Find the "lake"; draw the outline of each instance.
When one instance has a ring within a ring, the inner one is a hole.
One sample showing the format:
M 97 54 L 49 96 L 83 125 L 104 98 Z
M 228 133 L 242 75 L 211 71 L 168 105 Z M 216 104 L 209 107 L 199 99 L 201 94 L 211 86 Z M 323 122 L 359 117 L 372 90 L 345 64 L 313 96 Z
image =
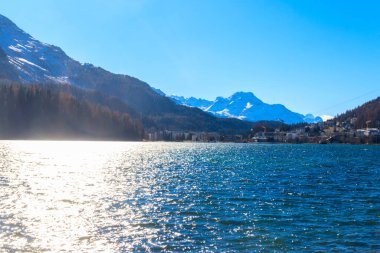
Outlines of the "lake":
M 19 251 L 134 252 L 209 252 L 314 251 L 380 251 L 380 146 L 348 145 L 283 145 L 267 144 L 167 143 L 98 142 L 0 141 L 0 251 L 10 252 Z

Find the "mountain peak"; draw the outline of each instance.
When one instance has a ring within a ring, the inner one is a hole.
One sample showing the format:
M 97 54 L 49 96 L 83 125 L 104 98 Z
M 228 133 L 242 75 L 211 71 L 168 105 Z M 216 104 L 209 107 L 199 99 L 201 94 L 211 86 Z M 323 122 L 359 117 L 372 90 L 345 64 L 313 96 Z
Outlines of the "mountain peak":
M 247 92 L 239 91 L 230 96 L 228 99 L 234 101 L 238 100 L 242 100 L 248 102 L 252 104 L 259 104 L 264 103 L 259 99 L 251 92 Z
M 35 39 L 30 35 L 25 32 L 9 19 L 6 17 L 0 14 L 0 33 L 2 45 L 0 46 L 4 46 L 4 44 L 8 43 L 8 44 L 12 42 L 12 41 L 16 42 L 22 37 L 23 40 L 27 39 L 31 40 Z M 4 51 L 8 49 L 3 47 Z
M 239 92 L 235 92 L 234 95 L 233 93 L 231 97 L 238 96 L 256 96 L 252 93 L 254 92 L 237 91 Z
M 12 26 L 17 27 L 11 20 L 4 16 L 0 14 L 0 26 Z

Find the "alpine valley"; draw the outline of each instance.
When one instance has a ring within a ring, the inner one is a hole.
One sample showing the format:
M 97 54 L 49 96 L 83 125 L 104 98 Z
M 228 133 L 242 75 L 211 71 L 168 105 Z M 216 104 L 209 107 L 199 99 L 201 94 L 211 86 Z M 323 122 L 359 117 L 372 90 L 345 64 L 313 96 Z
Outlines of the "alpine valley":
M 22 30 L 6 17 L 0 15 L 0 90 L 2 101 L 0 101 L 0 138 L 27 138 L 42 137 L 48 133 L 48 137 L 54 136 L 69 137 L 132 139 L 143 139 L 144 133 L 158 131 L 183 131 L 214 132 L 230 134 L 246 133 L 251 130 L 255 121 L 273 121 L 291 124 L 321 122 L 322 118 L 293 112 L 279 104 L 271 105 L 265 103 L 249 92 L 238 92 L 227 98 L 218 97 L 215 101 L 175 96 L 167 96 L 161 91 L 136 78 L 127 75 L 115 74 L 91 64 L 83 64 L 69 57 L 58 47 L 41 42 Z

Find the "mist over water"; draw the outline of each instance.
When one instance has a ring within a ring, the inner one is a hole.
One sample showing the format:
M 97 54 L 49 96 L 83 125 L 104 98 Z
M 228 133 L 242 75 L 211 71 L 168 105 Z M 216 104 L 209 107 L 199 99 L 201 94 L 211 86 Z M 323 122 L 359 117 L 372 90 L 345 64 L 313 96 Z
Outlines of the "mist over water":
M 199 252 L 304 251 L 332 251 L 380 251 L 380 146 L 320 145 L 300 145 L 164 143 L 7 141 L 0 141 L 0 251 L 63 251 L 152 252 L 159 251 L 176 252 L 180 251 Z

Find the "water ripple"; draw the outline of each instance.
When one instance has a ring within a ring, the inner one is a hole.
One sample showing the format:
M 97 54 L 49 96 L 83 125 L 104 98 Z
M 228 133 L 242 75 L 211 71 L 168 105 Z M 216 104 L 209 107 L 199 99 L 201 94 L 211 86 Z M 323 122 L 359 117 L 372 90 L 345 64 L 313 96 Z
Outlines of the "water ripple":
M 29 252 L 52 251 L 81 252 L 85 251 L 128 252 L 229 252 L 306 251 L 380 251 L 380 146 L 316 145 L 272 145 L 226 144 L 82 142 L 72 142 L 2 141 L 0 145 L 0 252 L 25 251 Z

